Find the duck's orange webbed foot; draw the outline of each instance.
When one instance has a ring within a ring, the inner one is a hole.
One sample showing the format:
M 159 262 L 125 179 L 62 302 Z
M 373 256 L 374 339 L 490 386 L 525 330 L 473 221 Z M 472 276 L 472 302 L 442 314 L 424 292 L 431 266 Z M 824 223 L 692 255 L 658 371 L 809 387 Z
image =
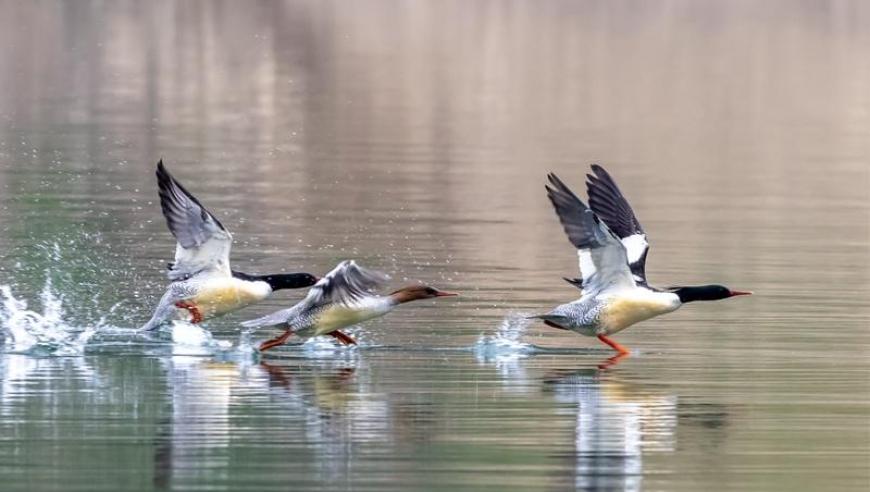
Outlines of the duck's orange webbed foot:
M 292 330 L 288 329 L 285 333 L 278 337 L 268 340 L 264 342 L 260 345 L 259 350 L 262 351 L 268 350 L 277 346 L 282 345 L 286 342 L 289 337 L 293 334 Z
M 337 340 L 344 345 L 357 345 L 357 342 L 353 338 L 346 334 L 338 330 L 328 333 L 328 335 L 333 337 Z
M 180 301 L 175 303 L 176 308 L 185 309 L 190 313 L 191 317 L 191 323 L 196 324 L 203 322 L 203 317 L 198 307 L 194 303 L 186 301 Z
M 627 355 L 631 352 L 627 348 L 610 339 L 604 335 L 598 335 L 597 338 L 615 350 L 621 355 Z

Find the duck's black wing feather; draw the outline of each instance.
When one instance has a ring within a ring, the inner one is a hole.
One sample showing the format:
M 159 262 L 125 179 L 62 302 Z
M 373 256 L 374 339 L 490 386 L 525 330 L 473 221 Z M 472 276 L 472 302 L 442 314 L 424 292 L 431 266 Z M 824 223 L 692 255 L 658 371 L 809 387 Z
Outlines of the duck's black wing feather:
M 168 172 L 161 160 L 158 164 L 156 174 L 162 211 L 169 229 L 177 241 L 175 260 L 170 266 L 169 277 L 174 280 L 184 279 L 206 270 L 222 270 L 229 276 L 229 255 L 233 238 L 216 217 L 212 214 Z
M 546 188 L 550 200 L 571 243 L 577 248 L 582 278 L 571 283 L 585 291 L 595 291 L 614 285 L 635 285 L 626 257 L 625 247 L 602 220 L 591 210 L 554 174 L 548 174 L 549 184 Z
M 597 164 L 592 164 L 593 174 L 587 174 L 587 190 L 589 197 L 589 206 L 621 241 L 626 250 L 627 257 L 631 270 L 636 282 L 643 285 L 647 285 L 645 270 L 645 263 L 649 247 L 646 234 L 628 202 L 612 178 L 606 170 Z

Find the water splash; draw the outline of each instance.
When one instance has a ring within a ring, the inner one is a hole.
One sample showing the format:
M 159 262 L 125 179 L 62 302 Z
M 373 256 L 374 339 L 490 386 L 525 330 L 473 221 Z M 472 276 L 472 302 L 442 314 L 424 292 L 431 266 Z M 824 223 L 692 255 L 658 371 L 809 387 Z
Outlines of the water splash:
M 300 346 L 305 357 L 312 358 L 329 358 L 342 357 L 353 360 L 363 342 L 353 333 L 347 331 L 346 333 L 352 336 L 356 339 L 359 345 L 344 345 L 332 338 L 323 336 L 310 338 Z
M 0 286 L 2 301 L 0 305 L 0 325 L 3 331 L 7 351 L 62 355 L 78 355 L 82 353 L 87 342 L 102 328 L 107 326 L 104 318 L 99 319 L 95 324 L 84 327 L 75 326 L 64 319 L 63 297 L 54 292 L 50 278 L 48 278 L 39 296 L 42 307 L 42 313 L 28 309 L 27 300 L 18 299 L 13 295 L 11 287 L 7 285 Z
M 238 349 L 230 341 L 216 339 L 210 331 L 199 325 L 180 320 L 172 320 L 163 324 L 156 330 L 143 332 L 135 331 L 136 335 L 153 344 L 157 344 L 159 354 L 167 350 L 166 355 L 179 356 L 188 356 L 196 358 L 207 356 L 215 356 L 221 354 L 225 356 L 234 356 Z
M 473 347 L 474 354 L 480 362 L 506 362 L 526 357 L 538 351 L 536 346 L 522 342 L 521 338 L 534 321 L 529 319 L 527 313 L 510 313 L 502 322 L 494 335 L 481 335 Z
M 255 346 L 252 338 L 256 329 L 250 328 L 243 328 L 240 334 L 238 342 L 235 348 L 235 351 L 238 356 L 249 358 L 255 358 L 258 356 L 259 352 Z

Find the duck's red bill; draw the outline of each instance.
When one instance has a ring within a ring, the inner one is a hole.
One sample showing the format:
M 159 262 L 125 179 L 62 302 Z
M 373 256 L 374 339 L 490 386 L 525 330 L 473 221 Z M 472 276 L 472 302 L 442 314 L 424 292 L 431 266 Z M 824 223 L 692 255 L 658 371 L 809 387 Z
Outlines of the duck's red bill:
M 460 296 L 459 295 L 458 293 L 454 293 L 442 291 L 440 291 L 435 294 L 436 298 L 437 297 Z

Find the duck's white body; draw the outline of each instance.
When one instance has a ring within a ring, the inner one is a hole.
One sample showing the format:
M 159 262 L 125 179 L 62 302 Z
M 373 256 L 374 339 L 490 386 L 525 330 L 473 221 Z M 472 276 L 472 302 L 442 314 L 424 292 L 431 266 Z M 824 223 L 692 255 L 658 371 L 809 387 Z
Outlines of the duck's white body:
M 267 282 L 245 280 L 230 276 L 226 277 L 219 274 L 209 274 L 171 283 L 160 302 L 151 319 L 142 329 L 152 330 L 168 319 L 176 319 L 198 324 L 207 319 L 220 316 L 260 301 L 270 296 L 273 290 Z
M 398 303 L 391 297 L 374 294 L 371 290 L 383 284 L 387 277 L 379 273 L 361 268 L 352 261 L 344 261 L 315 284 L 305 299 L 290 308 L 276 312 L 261 318 L 241 323 L 246 327 L 282 326 L 297 336 L 304 338 L 326 335 L 336 331 L 383 315 L 391 311 Z
M 293 332 L 300 337 L 311 337 L 324 335 L 340 329 L 370 320 L 388 314 L 396 305 L 389 297 L 377 296 L 369 296 L 349 304 L 335 303 L 307 315 L 303 315 L 287 322 L 291 325 L 300 327 Z
M 157 178 L 162 211 L 170 230 L 177 240 L 174 262 L 169 265 L 168 277 L 173 281 L 161 299 L 151 319 L 143 326 L 142 330 L 154 330 L 166 320 L 174 318 L 196 323 L 234 311 L 267 298 L 275 289 L 305 287 L 312 285 L 317 279 L 313 276 L 305 273 L 256 276 L 231 271 L 229 258 L 233 237 L 214 216 L 204 208 L 200 202 L 168 173 L 161 161 L 158 165 Z
M 645 288 L 638 288 L 629 292 L 615 293 L 605 296 L 606 307 L 602 309 L 599 315 L 599 329 L 608 335 L 616 333 L 636 323 L 664 314 L 672 312 L 679 308 L 681 304 L 678 296 L 672 293 L 651 291 Z
M 270 285 L 264 281 L 250 281 L 232 277 L 220 277 L 216 278 L 207 278 L 197 282 L 192 296 L 183 301 L 192 307 L 177 308 L 184 315 L 191 315 L 191 309 L 196 309 L 203 320 L 223 315 L 261 301 L 270 296 L 273 291 Z
M 285 330 L 280 336 L 264 342 L 260 346 L 260 351 L 283 345 L 292 334 L 304 338 L 326 335 L 332 336 L 345 344 L 356 344 L 353 338 L 341 332 L 343 328 L 385 315 L 400 304 L 415 300 L 458 295 L 422 285 L 404 287 L 386 296 L 375 294 L 373 290 L 385 283 L 388 277 L 380 273 L 359 267 L 353 260 L 342 262 L 313 286 L 304 300 L 292 307 L 255 320 L 243 322 L 243 326 L 250 328 L 269 326 L 279 326 Z
M 639 322 L 674 311 L 686 302 L 697 300 L 714 300 L 750 293 L 730 290 L 718 285 L 679 288 L 671 292 L 650 288 L 646 281 L 645 263 L 649 247 L 646 235 L 630 206 L 609 174 L 600 166 L 592 165 L 593 174 L 587 175 L 587 189 L 589 196 L 589 207 L 585 204 L 555 175 L 549 174 L 550 186 L 546 187 L 549 198 L 571 243 L 576 247 L 582 279 L 565 279 L 582 291 L 581 299 L 562 305 L 543 315 L 537 316 L 550 326 L 573 331 L 589 336 L 596 336 L 622 354 L 629 353 L 626 349 L 607 337 Z
M 634 324 L 678 309 L 681 305 L 679 297 L 675 294 L 668 292 L 660 292 L 641 287 L 636 287 L 583 296 L 576 301 L 558 306 L 543 317 L 561 327 L 587 336 L 610 335 L 617 333 Z

